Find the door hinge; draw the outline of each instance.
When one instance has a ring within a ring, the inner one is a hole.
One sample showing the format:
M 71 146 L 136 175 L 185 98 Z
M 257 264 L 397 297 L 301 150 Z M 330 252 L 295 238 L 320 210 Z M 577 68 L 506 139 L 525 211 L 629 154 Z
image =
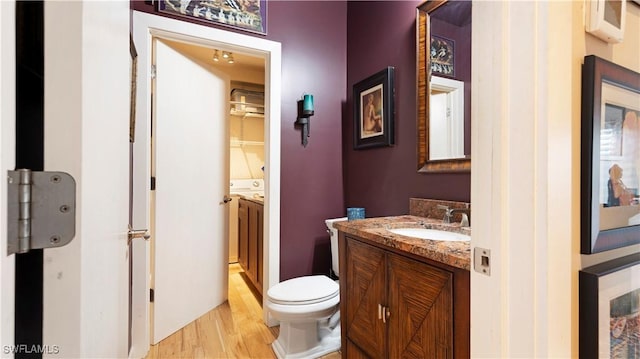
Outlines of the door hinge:
M 156 65 L 151 65 L 151 78 L 154 79 L 156 78 L 157 70 Z
M 7 220 L 7 254 L 20 253 L 25 253 L 32 249 L 60 247 L 69 243 L 75 237 L 75 179 L 65 172 L 33 171 L 26 169 L 20 169 L 15 171 L 8 171 L 7 202 L 8 209 Z
M 151 288 L 150 291 L 150 302 L 154 302 L 154 289 Z
M 152 191 L 156 189 L 156 177 L 151 177 L 150 190 L 152 190 Z

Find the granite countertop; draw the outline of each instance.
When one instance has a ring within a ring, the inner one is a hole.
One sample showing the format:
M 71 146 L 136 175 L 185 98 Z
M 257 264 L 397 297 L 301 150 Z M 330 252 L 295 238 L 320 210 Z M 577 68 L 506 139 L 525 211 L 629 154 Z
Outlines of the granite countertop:
M 471 228 L 463 228 L 458 224 L 443 224 L 441 220 L 409 215 L 402 216 L 368 218 L 359 220 L 335 222 L 334 227 L 343 232 L 410 253 L 455 267 L 470 271 L 470 242 L 427 240 L 399 235 L 390 232 L 385 228 L 418 227 L 425 224 L 434 229 L 445 229 L 450 231 L 471 235 Z

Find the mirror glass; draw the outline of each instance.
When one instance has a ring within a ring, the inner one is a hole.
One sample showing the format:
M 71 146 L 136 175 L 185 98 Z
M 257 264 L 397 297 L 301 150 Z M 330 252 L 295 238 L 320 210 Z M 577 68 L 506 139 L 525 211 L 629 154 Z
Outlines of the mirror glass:
M 418 6 L 417 21 L 417 78 L 418 152 L 418 171 L 423 172 L 470 172 L 470 130 L 471 118 L 470 114 L 471 84 L 471 1 L 452 1 L 430 0 Z

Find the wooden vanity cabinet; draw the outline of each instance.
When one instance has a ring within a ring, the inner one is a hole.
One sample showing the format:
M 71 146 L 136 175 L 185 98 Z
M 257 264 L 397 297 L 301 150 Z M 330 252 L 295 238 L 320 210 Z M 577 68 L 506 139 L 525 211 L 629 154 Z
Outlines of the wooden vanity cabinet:
M 469 272 L 405 253 L 340 232 L 340 269 L 342 358 L 469 358 Z
M 249 202 L 241 198 L 238 201 L 238 258 L 238 262 L 246 273 L 248 266 L 248 245 L 249 241 L 248 208 L 250 202 Z
M 263 292 L 263 205 L 240 197 L 238 207 L 238 261 L 253 285 L 261 295 Z

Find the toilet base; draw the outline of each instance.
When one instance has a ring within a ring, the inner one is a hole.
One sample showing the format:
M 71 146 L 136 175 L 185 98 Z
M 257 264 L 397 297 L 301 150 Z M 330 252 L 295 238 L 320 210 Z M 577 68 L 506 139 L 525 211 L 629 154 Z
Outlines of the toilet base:
M 313 323 L 281 323 L 280 333 L 277 339 L 272 343 L 272 347 L 278 359 L 298 359 L 317 358 L 332 352 L 338 351 L 341 347 L 340 324 L 332 328 L 325 325 L 321 325 L 317 322 Z

